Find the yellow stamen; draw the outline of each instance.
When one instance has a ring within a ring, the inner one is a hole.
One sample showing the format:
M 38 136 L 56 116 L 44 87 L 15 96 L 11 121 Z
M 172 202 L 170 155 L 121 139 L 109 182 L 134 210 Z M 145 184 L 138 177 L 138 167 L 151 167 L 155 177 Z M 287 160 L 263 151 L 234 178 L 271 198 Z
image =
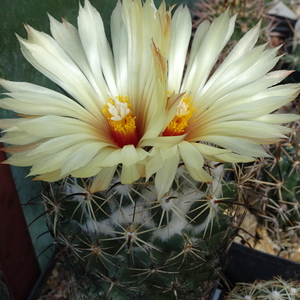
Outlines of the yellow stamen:
M 112 136 L 117 145 L 122 148 L 126 145 L 132 144 L 135 146 L 137 146 L 139 140 L 136 128 L 135 117 L 133 115 L 128 97 L 125 97 L 120 95 L 120 96 L 115 97 L 115 99 L 110 98 L 104 106 L 102 110 L 107 119 L 108 123 L 110 127 Z
M 190 120 L 194 114 L 194 112 L 197 110 L 192 106 L 191 102 L 191 98 L 184 96 L 177 107 L 177 111 L 176 115 L 164 131 L 162 135 L 165 136 L 176 136 L 185 134 Z

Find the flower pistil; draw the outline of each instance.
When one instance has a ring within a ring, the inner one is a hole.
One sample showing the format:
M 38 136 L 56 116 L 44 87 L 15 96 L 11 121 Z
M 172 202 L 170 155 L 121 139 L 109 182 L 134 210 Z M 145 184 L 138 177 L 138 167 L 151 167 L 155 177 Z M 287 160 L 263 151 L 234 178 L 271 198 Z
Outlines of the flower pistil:
M 115 142 L 118 146 L 122 148 L 126 145 L 132 145 L 137 146 L 139 140 L 137 132 L 135 120 L 136 118 L 133 114 L 130 103 L 128 97 L 118 96 L 114 99 L 110 98 L 104 106 L 102 111 L 106 117 L 111 130 L 111 134 Z
M 175 116 L 169 124 L 164 131 L 162 135 L 165 136 L 176 136 L 185 134 L 190 120 L 194 114 L 196 110 L 192 104 L 191 103 L 191 97 L 184 96 L 180 102 L 177 107 L 177 111 Z

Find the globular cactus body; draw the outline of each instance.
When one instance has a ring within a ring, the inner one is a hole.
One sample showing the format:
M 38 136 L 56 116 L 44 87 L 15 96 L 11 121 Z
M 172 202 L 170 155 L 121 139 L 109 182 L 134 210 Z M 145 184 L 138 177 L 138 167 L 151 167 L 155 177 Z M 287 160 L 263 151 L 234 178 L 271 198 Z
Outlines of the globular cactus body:
M 225 214 L 217 199 L 222 173 L 222 166 L 213 169 L 218 171 L 212 184 L 201 184 L 194 181 L 187 175 L 178 177 L 168 195 L 158 200 L 152 183 L 137 182 L 130 185 L 122 185 L 116 179 L 106 192 L 90 194 L 85 182 L 67 180 L 60 184 L 54 184 L 44 194 L 44 199 L 57 198 L 48 201 L 49 217 L 57 241 L 60 245 L 60 252 L 73 272 L 81 294 L 98 299 L 159 299 L 205 299 L 216 279 L 220 276 L 221 264 L 234 232 L 230 216 Z M 53 202 L 57 204 L 57 210 L 53 213 Z
M 300 223 L 300 196 L 299 189 L 300 185 L 299 168 L 299 132 L 295 131 L 290 134 L 288 140 L 271 146 L 268 148 L 273 158 L 265 159 L 259 170 L 259 177 L 263 183 L 262 185 L 268 199 L 265 208 L 266 222 L 271 232 L 279 233 L 281 232 L 285 232 L 290 228 L 295 227 L 295 233 L 300 233 L 298 228 Z M 293 125 L 295 130 L 300 126 L 297 122 Z

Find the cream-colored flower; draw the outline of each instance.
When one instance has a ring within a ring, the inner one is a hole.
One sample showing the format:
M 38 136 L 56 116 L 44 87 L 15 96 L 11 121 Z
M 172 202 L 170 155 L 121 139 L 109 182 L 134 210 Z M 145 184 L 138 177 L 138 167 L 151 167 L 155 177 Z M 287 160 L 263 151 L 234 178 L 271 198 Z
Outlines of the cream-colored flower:
M 182 94 L 179 104 L 168 103 L 169 113 L 162 136 L 176 136 L 183 135 L 184 140 L 170 149 L 165 149 L 153 146 L 147 167 L 147 176 L 156 173 L 156 185 L 159 197 L 163 196 L 168 190 L 175 176 L 179 163 L 183 162 L 190 175 L 197 181 L 211 182 L 212 178 L 203 168 L 205 160 L 227 162 L 247 162 L 252 161 L 257 157 L 263 157 L 267 155 L 262 145 L 274 143 L 284 138 L 289 129 L 278 124 L 289 122 L 299 118 L 299 116 L 290 114 L 271 114 L 277 109 L 288 102 L 294 99 L 299 92 L 300 84 L 277 85 L 292 72 L 286 71 L 275 71 L 268 73 L 275 65 L 279 58 L 275 56 L 278 49 L 266 49 L 265 45 L 254 47 L 259 35 L 260 24 L 253 28 L 243 37 L 213 74 L 211 72 L 221 52 L 233 33 L 236 16 L 229 18 L 228 10 L 224 13 L 211 24 L 207 21 L 202 22 L 196 32 L 188 59 L 186 69 L 184 69 L 191 31 L 190 12 L 185 8 L 179 8 L 172 19 L 170 48 L 167 59 L 168 89 L 169 95 L 176 93 Z
M 51 36 L 27 26 L 28 40 L 18 37 L 24 56 L 35 68 L 61 87 L 65 94 L 28 83 L 0 80 L 0 84 L 8 91 L 8 98 L 1 99 L 0 107 L 18 112 L 19 118 L 1 120 L 0 125 L 6 134 L 1 140 L 12 145 L 5 150 L 13 155 L 5 162 L 18 166 L 32 166 L 30 175 L 37 175 L 36 179 L 54 181 L 69 175 L 76 177 L 96 177 L 91 188 L 92 192 L 104 189 L 109 185 L 118 165 L 122 165 L 121 171 L 121 182 L 130 183 L 144 176 L 144 162 L 149 154 L 146 147 L 160 144 L 160 135 L 164 127 L 167 101 L 165 78 L 166 67 L 163 57 L 167 56 L 170 39 L 171 11 L 167 11 L 164 3 L 157 10 L 151 0 L 147 0 L 144 5 L 140 0 L 124 0 L 118 3 L 111 17 L 111 28 L 112 50 L 107 40 L 101 17 L 92 5 L 86 0 L 84 8 L 80 6 L 77 29 L 65 20 L 61 23 L 50 16 Z M 169 138 L 163 142 L 166 147 L 175 145 L 182 137 Z M 173 95 L 173 99 L 179 96 Z
M 28 83 L 17 83 L 1 80 L 0 84 L 9 91 L 8 98 L 1 100 L 0 106 L 18 112 L 19 118 L 0 121 L 0 125 L 6 133 L 2 141 L 12 144 L 6 150 L 13 155 L 6 162 L 20 166 L 32 166 L 30 175 L 37 175 L 37 179 L 53 181 L 69 175 L 76 177 L 87 177 L 96 176 L 91 187 L 91 192 L 104 189 L 109 185 L 117 167 L 121 165 L 121 182 L 130 183 L 143 176 L 147 178 L 156 173 L 156 186 L 159 199 L 167 192 L 176 174 L 178 163 L 183 162 L 190 175 L 197 181 L 212 181 L 211 177 L 203 167 L 206 160 L 229 162 L 246 162 L 267 154 L 261 146 L 281 140 L 289 130 L 278 124 L 294 120 L 299 116 L 269 114 L 295 97 L 299 90 L 299 85 L 276 85 L 290 73 L 285 71 L 269 72 L 277 62 L 276 49 L 265 50 L 265 46 L 254 47 L 259 33 L 259 24 L 245 35 L 213 74 L 212 70 L 221 52 L 233 33 L 235 17 L 230 19 L 227 11 L 211 24 L 205 21 L 198 28 L 185 66 L 191 32 L 191 18 L 187 7 L 179 6 L 171 19 L 171 11 L 166 11 L 165 4 L 156 9 L 152 0 L 147 0 L 143 6 L 141 0 L 124 0 L 117 4 L 111 18 L 112 50 L 110 48 L 105 35 L 101 17 L 88 1 L 80 9 L 78 20 L 78 30 L 66 21 L 61 23 L 50 17 L 52 38 L 27 26 L 28 40 L 19 38 L 23 54 L 32 65 L 62 88 L 69 96 Z

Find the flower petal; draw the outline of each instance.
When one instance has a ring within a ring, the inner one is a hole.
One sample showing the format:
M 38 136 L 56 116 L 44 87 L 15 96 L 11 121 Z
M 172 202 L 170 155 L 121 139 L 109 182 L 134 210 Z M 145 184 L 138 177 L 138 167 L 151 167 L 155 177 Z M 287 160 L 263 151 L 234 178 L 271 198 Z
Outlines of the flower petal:
M 108 88 L 108 94 L 112 97 L 119 95 L 119 92 L 116 83 L 113 58 L 111 50 L 105 34 L 102 18 L 96 9 L 92 6 L 88 0 L 86 0 L 84 7 L 80 6 L 78 21 L 78 31 L 82 45 L 94 77 L 102 91 L 105 87 L 104 78 Z
M 178 167 L 179 162 L 180 160 L 179 153 L 176 148 L 178 148 L 176 146 L 171 149 L 168 150 L 168 156 L 167 158 L 163 158 L 163 164 L 157 172 L 155 178 L 155 185 L 157 193 L 157 198 L 160 199 L 168 192 L 175 177 Z
M 90 66 L 84 50 L 83 45 L 81 40 L 77 29 L 71 24 L 65 20 L 61 23 L 59 22 L 49 15 L 51 33 L 56 41 L 67 54 L 82 71 L 87 78 L 90 83 L 95 91 L 98 95 L 100 99 L 105 99 L 107 96 L 107 89 L 106 84 L 102 75 L 96 78 L 95 78 Z
M 53 38 L 43 33 L 39 32 L 28 26 L 27 25 L 28 36 L 28 40 L 18 37 L 21 47 L 22 52 L 25 57 L 35 68 L 57 84 L 64 90 L 78 101 L 91 113 L 100 112 L 100 104 L 99 99 L 84 75 L 80 70 L 61 48 Z
M 180 156 L 184 163 L 186 168 L 193 179 L 202 182 L 211 182 L 212 180 L 211 176 L 203 169 L 204 164 L 204 160 L 202 155 L 197 150 L 192 143 L 187 142 L 183 141 L 185 142 L 181 142 L 178 146 L 180 154 Z
M 90 191 L 92 194 L 99 191 L 106 190 L 110 184 L 115 173 L 116 167 L 117 166 L 112 166 L 114 167 L 105 168 L 101 169 L 97 175 L 93 180 L 90 189 Z
M 201 34 L 196 36 L 200 39 L 201 37 L 201 43 L 198 42 L 200 41 L 196 41 L 196 45 L 200 44 L 196 54 L 192 56 L 194 60 L 189 60 L 183 82 L 181 91 L 185 91 L 189 94 L 194 95 L 203 87 L 214 65 L 217 60 L 220 53 L 232 34 L 234 29 L 234 24 L 236 16 L 230 19 L 229 20 L 229 15 L 228 10 L 214 21 L 204 36 Z M 202 31 L 205 28 L 201 28 Z
M 175 12 L 172 19 L 172 29 L 170 48 L 168 59 L 169 68 L 168 73 L 169 73 L 168 80 L 168 87 L 170 91 L 174 91 L 175 93 L 179 93 L 179 91 L 186 59 L 186 56 L 189 44 L 191 33 L 191 20 L 190 13 L 187 7 L 180 6 Z

